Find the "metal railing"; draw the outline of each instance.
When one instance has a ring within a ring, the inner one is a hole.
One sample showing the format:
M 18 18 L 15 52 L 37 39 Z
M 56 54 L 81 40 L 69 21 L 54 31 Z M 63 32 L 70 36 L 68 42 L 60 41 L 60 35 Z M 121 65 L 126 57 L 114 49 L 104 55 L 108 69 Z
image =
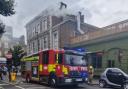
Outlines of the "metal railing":
M 72 43 L 70 44 L 75 44 L 76 43 L 88 41 L 94 39 L 106 36 L 111 35 L 112 35 L 123 32 L 128 32 L 128 28 L 124 27 L 125 28 L 119 28 L 117 27 L 113 29 L 103 29 L 96 31 L 93 32 L 89 32 L 85 34 L 75 37 L 72 37 L 70 41 Z

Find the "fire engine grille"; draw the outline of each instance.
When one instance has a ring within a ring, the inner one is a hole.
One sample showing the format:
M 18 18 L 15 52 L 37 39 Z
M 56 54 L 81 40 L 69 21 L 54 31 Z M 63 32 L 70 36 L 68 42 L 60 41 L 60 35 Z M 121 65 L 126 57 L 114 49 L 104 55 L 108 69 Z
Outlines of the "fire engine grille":
M 69 73 L 70 77 L 80 77 L 80 72 L 78 71 L 70 71 Z

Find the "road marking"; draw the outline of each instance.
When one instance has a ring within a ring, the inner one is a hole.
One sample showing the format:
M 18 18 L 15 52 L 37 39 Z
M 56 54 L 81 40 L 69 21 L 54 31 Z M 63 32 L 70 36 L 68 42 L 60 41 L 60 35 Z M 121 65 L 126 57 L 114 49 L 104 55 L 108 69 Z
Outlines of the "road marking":
M 0 89 L 5 89 L 2 87 L 0 87 Z
M 0 86 L 3 86 L 8 85 L 10 84 L 0 84 Z
M 49 87 L 30 87 L 25 89 L 48 89 L 46 88 L 51 89 Z
M 25 89 L 25 88 L 18 86 L 14 86 L 21 89 Z

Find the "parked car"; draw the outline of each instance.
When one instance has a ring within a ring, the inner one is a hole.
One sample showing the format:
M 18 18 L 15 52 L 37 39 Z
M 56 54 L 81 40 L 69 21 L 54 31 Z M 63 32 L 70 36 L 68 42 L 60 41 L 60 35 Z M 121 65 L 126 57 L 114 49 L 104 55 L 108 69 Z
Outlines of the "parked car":
M 109 86 L 120 87 L 124 89 L 128 89 L 128 75 L 120 69 L 116 68 L 107 68 L 101 75 L 99 81 L 99 86 L 103 88 L 104 87 Z

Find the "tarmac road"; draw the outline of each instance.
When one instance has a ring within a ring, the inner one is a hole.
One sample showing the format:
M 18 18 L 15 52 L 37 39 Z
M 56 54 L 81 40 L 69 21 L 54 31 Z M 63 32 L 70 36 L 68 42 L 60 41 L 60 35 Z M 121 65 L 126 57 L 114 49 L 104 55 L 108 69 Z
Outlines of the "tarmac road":
M 3 82 L 0 82 L 0 89 L 3 89 L 1 88 L 6 89 L 113 89 L 111 88 L 99 88 L 99 86 L 97 85 L 92 85 L 82 84 L 76 87 L 77 86 L 63 86 L 56 88 L 52 88 L 47 85 L 43 84 L 33 83 L 26 83 L 22 82 L 18 84 L 11 84 Z

